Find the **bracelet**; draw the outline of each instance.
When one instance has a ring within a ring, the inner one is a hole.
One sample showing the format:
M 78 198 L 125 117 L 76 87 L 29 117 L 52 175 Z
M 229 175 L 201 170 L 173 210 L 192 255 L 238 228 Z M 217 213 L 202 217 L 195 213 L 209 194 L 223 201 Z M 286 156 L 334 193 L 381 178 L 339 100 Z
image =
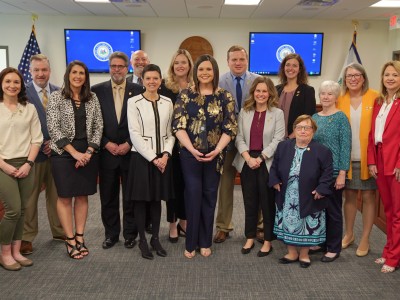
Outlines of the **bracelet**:
M 92 155 L 93 153 L 93 151 L 89 149 L 88 150 L 87 148 L 86 153 Z
M 216 146 L 215 149 L 216 149 L 220 152 L 222 152 L 222 149 L 220 147 Z
M 26 164 L 27 162 L 30 166 L 31 167 L 35 166 L 34 165 L 34 161 L 28 160 L 26 160 Z

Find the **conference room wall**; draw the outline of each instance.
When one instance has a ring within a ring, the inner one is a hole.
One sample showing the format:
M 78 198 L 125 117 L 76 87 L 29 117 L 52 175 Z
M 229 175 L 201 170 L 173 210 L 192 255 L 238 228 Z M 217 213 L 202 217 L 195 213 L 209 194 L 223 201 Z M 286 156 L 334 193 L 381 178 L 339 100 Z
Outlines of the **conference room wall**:
M 61 85 L 66 65 L 65 61 L 64 28 L 111 29 L 140 29 L 142 34 L 142 49 L 148 53 L 152 63 L 158 64 L 166 73 L 173 52 L 177 49 L 183 40 L 191 36 L 201 36 L 207 39 L 212 45 L 215 57 L 219 64 L 221 73 L 227 72 L 226 51 L 233 44 L 243 45 L 248 50 L 249 31 L 298 32 L 325 32 L 324 40 L 322 70 L 322 76 L 310 77 L 310 84 L 317 88 L 323 80 L 337 80 L 350 45 L 354 28 L 350 20 L 300 20 L 278 19 L 271 20 L 225 19 L 150 18 L 107 17 L 85 16 L 40 16 L 35 24 L 38 43 L 43 53 L 50 57 L 52 69 L 52 82 Z M 360 56 L 370 78 L 371 87 L 379 89 L 379 74 L 382 65 L 393 56 L 391 47 L 396 47 L 396 43 L 389 41 L 388 21 L 359 21 L 357 43 Z M 9 46 L 9 60 L 11 66 L 17 66 L 31 31 L 32 22 L 30 15 L 1 15 L 0 22 L 0 46 Z M 94 84 L 109 79 L 108 74 L 91 74 L 91 83 Z M 277 83 L 277 76 L 271 76 L 272 80 Z

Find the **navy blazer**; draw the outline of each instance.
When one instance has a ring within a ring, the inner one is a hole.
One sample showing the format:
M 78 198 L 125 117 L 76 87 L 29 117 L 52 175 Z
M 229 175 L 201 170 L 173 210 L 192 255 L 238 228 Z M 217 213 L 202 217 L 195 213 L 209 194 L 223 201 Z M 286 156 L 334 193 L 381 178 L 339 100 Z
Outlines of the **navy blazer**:
M 326 196 L 332 194 L 331 186 L 333 182 L 333 161 L 331 151 L 326 147 L 312 140 L 303 155 L 300 169 L 299 182 L 299 187 L 300 217 L 303 218 L 311 214 L 322 210 L 327 207 L 328 199 Z M 275 201 L 279 210 L 283 209 L 290 170 L 295 153 L 295 139 L 290 139 L 279 143 L 274 156 L 274 160 L 270 170 L 269 181 L 269 186 L 272 187 L 276 184 L 281 183 L 280 192 L 276 191 Z M 314 195 L 311 193 L 315 190 L 325 198 L 314 200 Z
M 301 115 L 306 114 L 312 116 L 316 111 L 316 104 L 315 91 L 313 87 L 306 84 L 300 84 L 295 91 L 290 108 L 288 118 L 288 123 L 286 124 L 287 128 L 288 136 L 293 132 L 293 124 L 297 117 Z M 283 84 L 282 84 L 276 86 L 278 93 L 279 98 L 284 88 Z
M 127 118 L 127 100 L 130 98 L 143 92 L 143 87 L 137 84 L 127 81 L 126 85 L 120 121 L 118 124 L 115 108 L 113 92 L 111 80 L 94 85 L 91 89 L 98 97 L 102 113 L 103 121 L 103 135 L 101 140 L 100 163 L 100 167 L 104 169 L 114 169 L 120 166 L 124 168 L 129 168 L 129 163 L 130 151 L 123 157 L 113 155 L 103 147 L 109 142 L 120 144 L 127 142 L 132 145 L 129 134 Z
M 41 126 L 41 130 L 43 135 L 43 142 L 50 140 L 50 137 L 48 131 L 46 116 L 46 112 L 44 108 L 41 100 L 38 94 L 32 81 L 26 84 L 26 90 L 28 101 L 34 105 L 37 111 L 39 118 Z M 44 142 L 39 152 L 35 160 L 37 162 L 42 162 L 48 159 L 48 156 L 43 153 Z M 60 88 L 52 84 L 49 84 L 50 89 L 50 93 L 48 96 L 50 99 L 50 94 Z

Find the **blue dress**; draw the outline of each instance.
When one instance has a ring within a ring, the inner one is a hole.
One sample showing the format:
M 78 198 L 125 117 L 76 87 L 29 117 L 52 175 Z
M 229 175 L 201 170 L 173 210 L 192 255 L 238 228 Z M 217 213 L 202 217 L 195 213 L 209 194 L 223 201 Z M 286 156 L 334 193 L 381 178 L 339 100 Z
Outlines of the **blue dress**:
M 290 169 L 287 188 L 285 196 L 285 200 L 282 211 L 277 209 L 275 217 L 274 232 L 278 239 L 289 245 L 305 247 L 318 245 L 325 242 L 326 238 L 325 213 L 325 210 L 314 213 L 303 218 L 300 217 L 299 204 L 299 175 L 303 154 L 307 148 L 300 148 L 296 147 L 295 155 Z

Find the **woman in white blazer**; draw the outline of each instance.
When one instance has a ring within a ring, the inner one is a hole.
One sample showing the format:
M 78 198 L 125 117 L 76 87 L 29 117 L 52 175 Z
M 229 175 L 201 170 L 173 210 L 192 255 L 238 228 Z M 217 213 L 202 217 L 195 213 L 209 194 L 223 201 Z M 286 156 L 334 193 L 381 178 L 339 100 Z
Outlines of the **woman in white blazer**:
M 268 187 L 269 173 L 275 151 L 278 143 L 284 139 L 285 133 L 285 128 L 284 115 L 282 110 L 277 108 L 278 104 L 278 98 L 276 89 L 272 81 L 266 77 L 260 77 L 255 79 L 250 89 L 249 96 L 240 112 L 238 122 L 238 133 L 235 144 L 238 152 L 234 160 L 233 164 L 240 173 L 244 203 L 245 213 L 245 235 L 247 239 L 245 244 L 241 251 L 244 254 L 248 254 L 254 246 L 254 239 L 256 235 L 259 207 L 261 206 L 263 216 L 264 234 L 264 243 L 257 255 L 259 257 L 267 256 L 272 250 L 271 242 L 274 238 L 273 231 L 275 212 L 274 191 Z
M 158 256 L 164 257 L 168 254 L 159 242 L 159 233 L 161 213 L 161 200 L 169 200 L 173 195 L 171 167 L 170 159 L 175 140 L 171 130 L 171 125 L 173 106 L 171 99 L 158 94 L 158 90 L 161 84 L 161 70 L 157 65 L 149 64 L 143 69 L 142 75 L 145 91 L 141 94 L 128 99 L 127 113 L 129 133 L 132 143 L 132 152 L 127 182 L 127 201 L 134 201 L 134 216 L 140 238 L 139 246 L 143 258 L 150 259 L 154 258 L 148 247 L 145 231 L 146 203 L 149 203 L 152 225 L 152 236 L 150 244 Z

